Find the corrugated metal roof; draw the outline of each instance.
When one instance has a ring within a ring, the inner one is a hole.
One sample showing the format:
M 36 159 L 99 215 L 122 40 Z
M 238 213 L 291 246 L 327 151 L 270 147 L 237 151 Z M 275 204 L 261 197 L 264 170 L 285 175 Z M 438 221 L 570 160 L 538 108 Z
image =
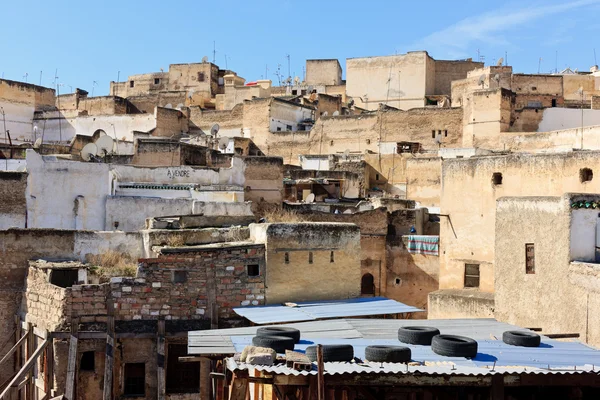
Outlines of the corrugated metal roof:
M 241 316 L 246 318 L 256 324 L 263 324 L 307 321 L 332 318 L 378 315 L 420 312 L 424 311 L 423 310 L 389 299 L 382 297 L 374 297 L 370 298 L 364 298 L 330 301 L 304 302 L 294 303 L 297 305 L 293 307 L 282 305 L 278 305 L 251 307 L 242 307 L 234 308 L 234 312 Z

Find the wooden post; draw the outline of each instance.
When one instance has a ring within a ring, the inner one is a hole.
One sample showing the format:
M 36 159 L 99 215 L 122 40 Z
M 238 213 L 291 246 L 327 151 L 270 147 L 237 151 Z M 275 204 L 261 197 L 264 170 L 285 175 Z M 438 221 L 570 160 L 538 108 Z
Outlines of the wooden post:
M 74 400 L 74 395 L 75 381 L 77 366 L 78 330 L 79 320 L 78 318 L 73 318 L 71 325 L 71 333 L 69 345 L 69 350 L 67 368 L 66 384 L 65 393 L 65 398 L 68 400 Z
M 234 374 L 232 381 L 231 388 L 231 392 L 229 400 L 245 400 L 248 392 L 248 379 L 245 377 L 241 377 L 236 374 Z M 203 400 L 207 400 L 208 399 L 200 398 Z
M 493 375 L 492 377 L 492 381 L 491 394 L 490 399 L 495 400 L 504 399 L 504 379 L 502 375 Z
M 113 382 L 114 353 L 115 342 L 114 335 L 114 324 L 113 303 L 109 300 L 107 307 L 108 314 L 107 319 L 107 330 L 106 341 L 105 362 L 104 381 L 103 394 L 103 400 L 112 400 Z
M 318 400 L 325 400 L 325 394 L 324 373 L 323 350 L 322 345 L 318 343 L 317 348 L 317 357 L 318 379 Z
M 45 360 L 46 358 L 45 371 L 45 388 L 44 390 L 49 397 L 51 396 L 51 393 L 54 388 L 54 347 L 53 349 L 54 342 L 53 338 L 49 335 L 48 339 L 49 343 L 46 349 L 46 353 Z
M 20 319 L 19 316 L 15 315 L 15 343 L 18 343 L 22 336 L 21 325 Z M 14 370 L 15 372 L 19 370 L 21 366 L 21 352 L 20 348 L 17 348 L 14 354 Z
M 27 325 L 28 330 L 27 333 L 27 352 L 26 359 L 29 360 L 32 356 L 32 355 L 35 350 L 35 338 L 33 330 L 33 325 L 30 321 Z M 26 400 L 34 400 L 34 396 L 35 386 L 33 375 L 33 370 L 30 370 L 27 375 L 28 380 L 26 386 Z
M 165 378 L 166 380 L 165 373 L 165 319 L 159 319 L 158 322 L 157 349 L 157 384 L 158 400 L 164 400 L 166 395 Z

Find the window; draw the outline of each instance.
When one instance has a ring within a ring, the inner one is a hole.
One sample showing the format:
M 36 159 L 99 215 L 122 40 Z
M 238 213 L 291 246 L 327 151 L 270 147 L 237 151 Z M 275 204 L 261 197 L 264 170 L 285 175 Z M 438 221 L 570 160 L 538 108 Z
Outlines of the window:
M 434 138 L 435 140 L 436 134 L 436 130 L 432 130 L 432 138 Z
M 397 286 L 401 285 L 401 278 L 397 277 L 396 279 L 395 277 L 395 285 Z
M 289 264 L 290 261 L 289 252 L 285 252 L 284 255 L 284 259 L 286 264 Z
M 259 264 L 249 264 L 251 265 L 247 265 L 247 275 L 250 276 L 259 276 L 260 273 Z
M 281 127 L 277 127 L 277 131 L 281 131 Z
M 376 181 L 379 181 L 380 177 L 379 174 L 376 174 Z
M 361 294 L 364 295 L 375 295 L 374 276 L 369 273 L 362 275 L 361 284 Z
M 535 255 L 534 244 L 532 243 L 527 243 L 526 245 L 525 243 L 526 269 L 526 274 L 535 274 Z
M 309 252 L 308 256 L 308 260 L 309 264 L 313 264 L 313 252 Z
M 183 283 L 187 281 L 187 271 L 173 271 L 173 283 Z
M 444 136 L 447 137 L 448 135 L 448 131 L 446 130 L 444 130 Z
M 166 393 L 198 393 L 200 388 L 200 362 L 180 362 L 179 357 L 187 356 L 187 344 L 169 344 L 167 350 L 166 381 Z
M 587 182 L 592 181 L 593 177 L 593 172 L 591 169 L 587 168 L 581 168 L 579 174 L 580 178 L 580 182 L 583 183 Z
M 200 82 L 204 82 L 205 78 L 205 74 L 202 72 L 198 72 L 197 76 L 197 80 Z M 232 84 L 232 81 L 231 82 Z
M 371 143 L 370 139 L 366 139 L 366 143 L 367 145 L 371 144 Z
M 293 128 L 292 125 L 286 125 L 286 130 L 288 131 L 292 131 Z
M 503 178 L 502 173 L 493 173 L 492 177 L 492 181 L 493 185 L 501 185 L 503 181 Z
M 292 90 L 292 95 L 297 95 L 297 90 Z
M 158 78 L 154 78 L 154 84 L 156 85 L 160 84 L 160 79 Z
M 78 283 L 78 269 L 55 269 L 51 270 L 50 277 L 50 283 L 63 288 L 67 288 L 72 286 Z
M 334 141 L 332 139 L 330 142 L 330 146 L 333 146 L 334 145 Z
M 537 87 L 536 86 L 532 86 L 531 89 L 532 91 L 536 91 L 537 89 Z
M 480 264 L 465 264 L 464 287 L 467 288 L 478 288 L 480 280 Z
M 127 396 L 145 396 L 145 363 L 126 363 L 124 369 L 124 387 L 123 394 Z
M 330 253 L 330 263 L 334 263 L 335 262 L 334 257 L 334 253 L 332 250 Z
M 130 84 L 130 88 L 133 88 L 134 86 L 134 81 L 133 80 L 129 82 Z
M 83 352 L 81 357 L 79 370 L 82 371 L 94 371 L 95 369 L 95 352 L 93 351 L 86 351 L 88 352 Z
M 557 107 L 557 99 L 552 99 L 551 106 L 553 107 Z

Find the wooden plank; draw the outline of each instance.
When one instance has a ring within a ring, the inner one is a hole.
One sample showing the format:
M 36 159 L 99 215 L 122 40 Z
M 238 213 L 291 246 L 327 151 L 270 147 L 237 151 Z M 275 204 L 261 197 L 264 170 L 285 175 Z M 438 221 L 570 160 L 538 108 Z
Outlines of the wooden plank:
M 0 393 L 0 399 L 4 399 L 7 394 L 21 383 L 27 374 L 35 365 L 37 359 L 44 350 L 48 343 L 47 339 L 40 344 L 40 345 L 20 370 L 16 373 L 2 393 Z
M 318 400 L 325 400 L 325 393 L 324 372 L 323 349 L 321 344 L 317 344 L 317 352 L 318 384 Z
M 112 302 L 108 302 L 108 306 L 107 329 L 106 339 L 105 364 L 103 394 L 103 400 L 112 400 L 113 380 L 114 354 L 114 347 L 115 343 L 114 334 L 114 327 L 113 304 Z
M 28 326 L 27 339 L 27 359 L 29 359 L 33 353 L 35 348 L 35 340 L 34 329 L 33 324 L 29 322 L 27 325 Z M 26 383 L 26 400 L 34 400 L 35 384 L 33 375 L 34 369 L 32 368 L 28 373 L 28 379 Z
M 162 319 L 158 320 L 157 345 L 157 384 L 158 400 L 164 400 L 166 395 L 165 376 L 165 320 Z
M 4 363 L 25 341 L 27 339 L 27 335 L 23 336 L 18 340 L 18 341 L 6 354 L 0 361 L 0 365 Z
M 48 338 L 49 344 L 46 350 L 46 354 L 45 375 L 45 387 L 44 391 L 48 394 L 50 394 L 54 387 L 54 357 L 53 338 Z
M 248 392 L 248 379 L 240 377 L 234 374 L 233 379 L 231 385 L 231 390 L 229 400 L 246 400 L 246 395 Z
M 65 385 L 65 398 L 68 400 L 73 400 L 74 398 L 75 381 L 77 365 L 78 333 L 78 329 L 79 321 L 77 318 L 73 318 L 71 324 L 71 335 L 69 345 L 69 349 L 67 367 L 67 373 Z

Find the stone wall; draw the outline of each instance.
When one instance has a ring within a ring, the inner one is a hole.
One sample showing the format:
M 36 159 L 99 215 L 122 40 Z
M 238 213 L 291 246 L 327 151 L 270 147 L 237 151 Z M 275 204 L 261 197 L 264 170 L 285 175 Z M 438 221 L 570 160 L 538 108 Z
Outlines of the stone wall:
M 20 228 L 24 228 L 26 224 L 27 209 L 26 202 L 27 178 L 27 173 L 23 172 L 8 172 L 0 171 L 0 229 L 7 229 L 13 227 Z M 1 168 L 3 160 L 0 160 L 0 168 Z

